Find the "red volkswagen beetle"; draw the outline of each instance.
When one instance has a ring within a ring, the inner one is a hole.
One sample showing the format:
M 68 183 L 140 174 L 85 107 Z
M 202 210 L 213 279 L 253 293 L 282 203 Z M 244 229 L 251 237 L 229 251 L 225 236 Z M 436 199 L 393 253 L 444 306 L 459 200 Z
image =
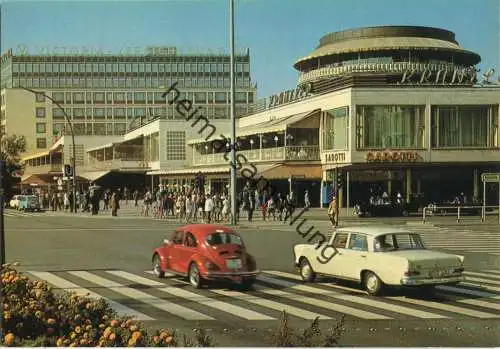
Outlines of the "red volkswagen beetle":
M 254 258 L 247 252 L 241 236 L 229 228 L 221 225 L 205 224 L 194 224 L 181 227 L 174 231 L 171 240 L 165 239 L 162 246 L 157 248 L 153 251 L 152 262 L 154 274 L 160 278 L 164 277 L 166 271 L 186 277 L 195 288 L 199 288 L 209 281 L 222 280 L 234 282 L 246 289 L 251 288 L 259 272 Z

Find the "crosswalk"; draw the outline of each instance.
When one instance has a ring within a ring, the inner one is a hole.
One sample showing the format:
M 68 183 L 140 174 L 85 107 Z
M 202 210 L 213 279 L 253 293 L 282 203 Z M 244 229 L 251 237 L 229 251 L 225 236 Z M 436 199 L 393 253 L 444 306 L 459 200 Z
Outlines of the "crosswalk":
M 442 319 L 459 318 L 500 319 L 500 271 L 490 270 L 466 272 L 466 282 L 455 286 L 438 286 L 436 297 L 426 298 L 411 296 L 411 293 L 396 292 L 382 297 L 371 297 L 355 285 L 341 284 L 325 279 L 309 284 L 302 283 L 299 275 L 282 271 L 266 270 L 258 278 L 253 290 L 244 292 L 237 289 L 215 286 L 202 289 L 194 289 L 183 279 L 169 274 L 163 279 L 156 279 L 150 271 L 135 273 L 122 270 L 99 270 L 95 271 L 62 271 L 58 272 L 28 271 L 34 278 L 46 281 L 57 290 L 72 291 L 79 295 L 106 299 L 119 315 L 129 315 L 140 321 L 155 321 L 167 317 L 183 321 L 232 322 L 240 320 L 261 321 L 273 321 L 278 320 L 283 309 L 292 317 L 309 320 L 318 317 L 323 320 L 336 319 L 343 313 L 348 317 L 365 320 Z
M 420 234 L 427 248 L 460 251 L 478 253 L 483 253 L 500 256 L 500 229 L 497 229 L 489 231 L 485 228 L 479 226 L 475 229 L 459 227 L 441 227 L 430 224 L 412 223 L 407 223 L 408 229 Z

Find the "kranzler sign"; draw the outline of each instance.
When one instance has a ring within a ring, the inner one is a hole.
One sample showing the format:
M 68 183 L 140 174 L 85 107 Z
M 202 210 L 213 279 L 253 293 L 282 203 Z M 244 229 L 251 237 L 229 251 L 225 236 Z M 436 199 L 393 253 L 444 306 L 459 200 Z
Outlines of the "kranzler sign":
M 369 162 L 415 162 L 421 160 L 420 156 L 417 152 L 413 151 L 381 151 L 377 152 L 368 152 L 366 155 L 366 161 Z

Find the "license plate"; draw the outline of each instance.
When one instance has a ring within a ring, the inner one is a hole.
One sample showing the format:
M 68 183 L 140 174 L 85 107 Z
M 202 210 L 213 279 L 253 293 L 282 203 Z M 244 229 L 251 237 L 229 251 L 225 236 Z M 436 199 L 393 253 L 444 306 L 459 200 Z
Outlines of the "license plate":
M 230 260 L 226 260 L 226 265 L 228 269 L 240 269 L 242 266 L 241 260 L 239 259 L 228 259 Z

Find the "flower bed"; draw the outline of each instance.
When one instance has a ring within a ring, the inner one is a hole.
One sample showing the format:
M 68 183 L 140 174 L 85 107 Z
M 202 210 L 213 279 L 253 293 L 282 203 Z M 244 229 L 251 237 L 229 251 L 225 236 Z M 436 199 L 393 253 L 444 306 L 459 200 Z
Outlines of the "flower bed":
M 68 292 L 56 293 L 45 282 L 31 280 L 14 269 L 12 265 L 6 265 L 2 271 L 1 280 L 3 315 L 3 345 L 22 347 L 42 346 L 83 347 L 189 347 L 214 347 L 213 339 L 207 335 L 203 329 L 197 329 L 194 338 L 189 338 L 174 330 L 156 330 L 150 329 L 128 317 L 119 317 L 106 301 L 83 297 Z M 283 313 L 280 323 L 269 340 L 270 346 L 335 346 L 340 338 L 344 318 L 326 334 L 321 333 L 317 318 L 306 330 L 296 330 L 289 327 L 287 314 Z

